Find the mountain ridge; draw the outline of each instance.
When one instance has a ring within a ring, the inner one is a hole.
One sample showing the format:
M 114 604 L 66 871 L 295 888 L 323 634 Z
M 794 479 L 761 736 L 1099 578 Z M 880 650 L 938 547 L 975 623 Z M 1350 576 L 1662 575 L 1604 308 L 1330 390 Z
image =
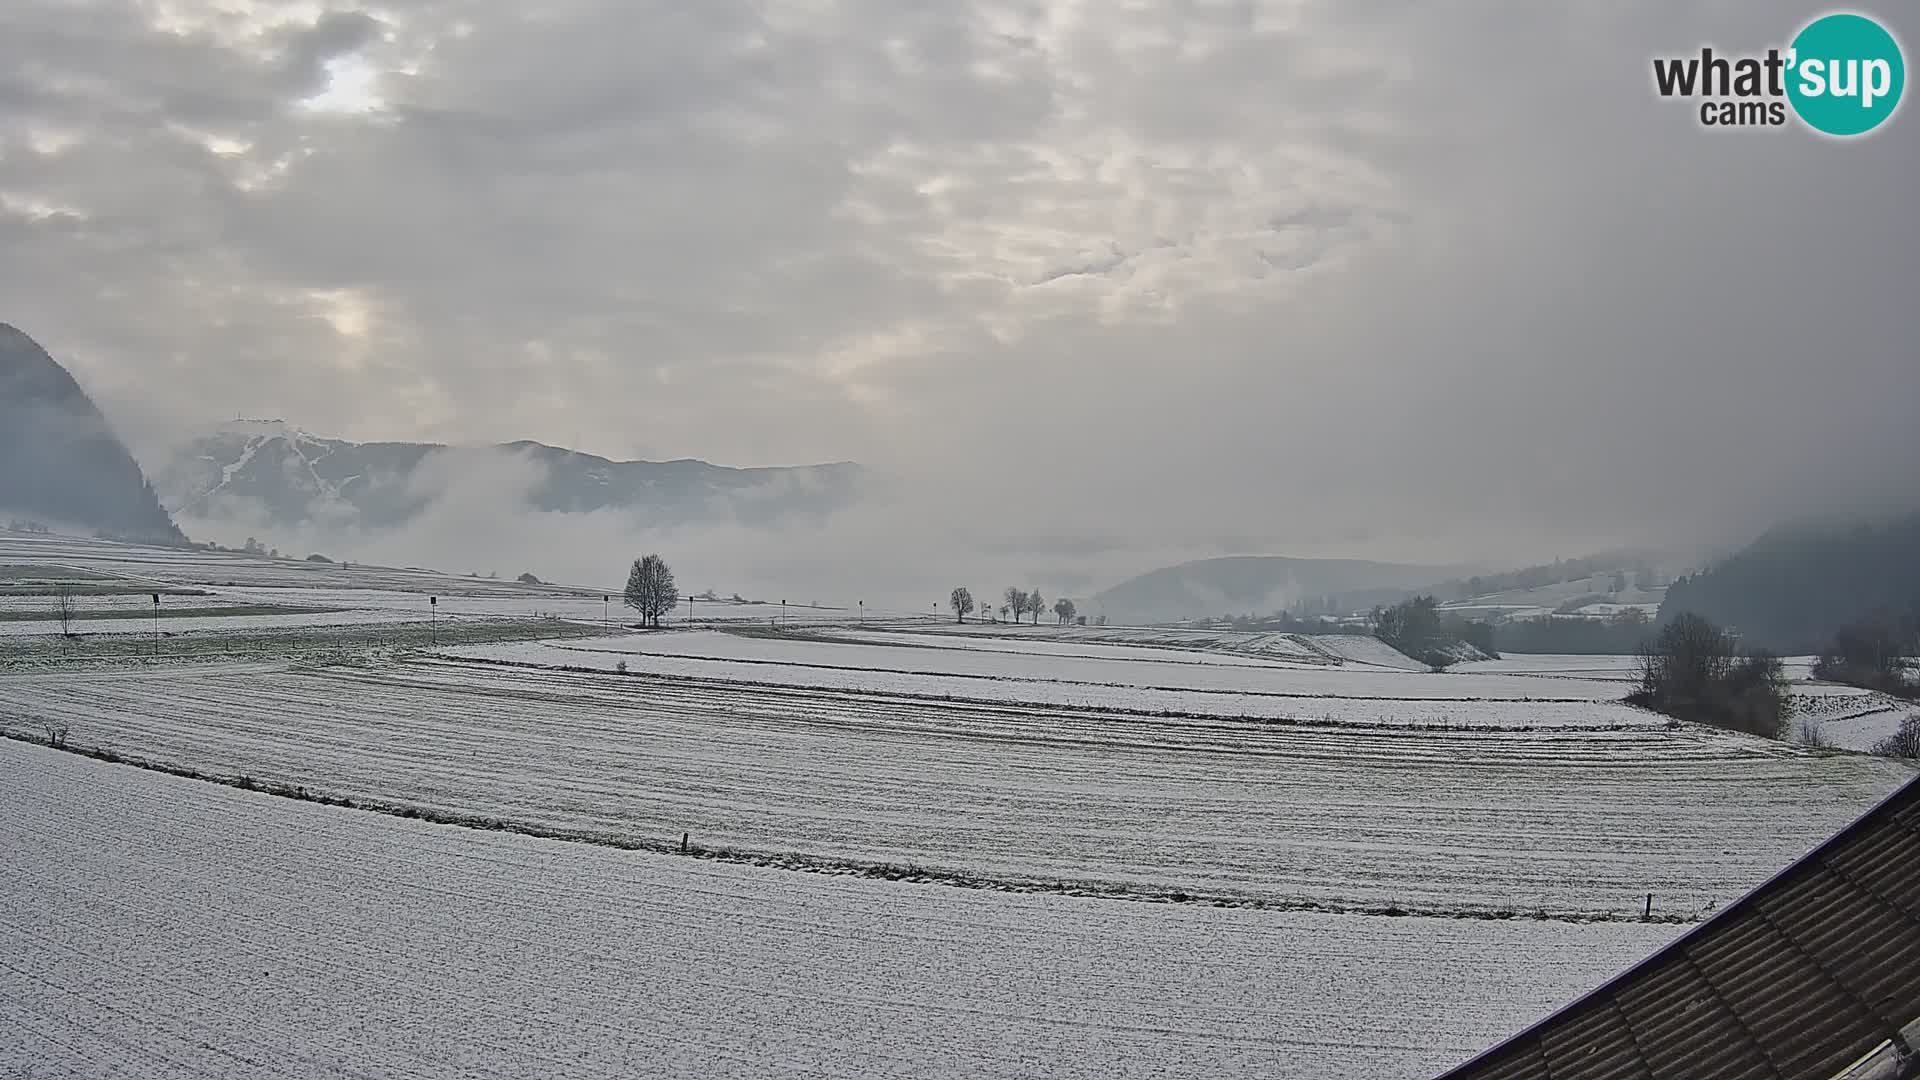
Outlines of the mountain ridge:
M 0 321 L 0 511 L 67 527 L 75 527 L 126 538 L 182 544 L 187 540 L 163 506 L 147 476 L 84 388 L 46 349 L 17 326 Z
M 623 461 L 530 440 L 464 446 L 427 442 L 389 441 L 358 442 L 316 435 L 284 421 L 242 419 L 192 441 L 177 451 L 160 476 L 162 499 L 178 513 L 197 518 L 246 518 L 263 525 L 296 526 L 318 521 L 383 529 L 405 524 L 453 486 L 459 472 L 471 473 L 488 464 L 531 466 L 530 475 L 520 477 L 527 505 L 541 512 L 583 513 L 606 509 L 654 513 L 679 521 L 734 518 L 755 523 L 794 513 L 823 513 L 852 501 L 865 470 L 854 463 L 738 468 L 691 458 Z

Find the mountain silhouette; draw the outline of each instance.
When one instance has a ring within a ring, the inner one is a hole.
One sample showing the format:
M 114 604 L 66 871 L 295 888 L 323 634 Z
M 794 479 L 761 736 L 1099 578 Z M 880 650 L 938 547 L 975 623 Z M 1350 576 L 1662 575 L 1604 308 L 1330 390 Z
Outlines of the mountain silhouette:
M 0 322 L 0 518 L 26 518 L 56 528 L 93 531 L 122 538 L 178 543 L 186 540 L 159 501 L 141 469 L 92 400 L 64 367 L 33 339 L 12 325 Z

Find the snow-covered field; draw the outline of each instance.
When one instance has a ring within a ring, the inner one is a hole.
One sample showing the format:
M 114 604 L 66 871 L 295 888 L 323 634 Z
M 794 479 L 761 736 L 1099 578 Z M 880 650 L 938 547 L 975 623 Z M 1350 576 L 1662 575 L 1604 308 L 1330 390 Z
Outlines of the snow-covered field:
M 930 633 L 925 630 L 872 629 L 856 626 L 817 630 L 811 632 L 837 642 L 993 653 L 1034 658 L 1121 661 L 1144 661 L 1157 664 L 1229 666 L 1259 668 L 1295 668 L 1325 664 L 1320 658 L 1245 654 L 1104 642 L 1094 643 L 1062 638 L 1056 628 L 1044 627 L 1023 635 L 996 636 Z
M 0 616 L 15 613 L 15 619 L 0 618 L 0 635 L 43 637 L 61 632 L 53 609 L 56 575 L 76 586 L 74 631 L 89 634 L 150 634 L 151 627 L 100 616 L 150 608 L 149 591 L 162 590 L 162 615 L 198 608 L 286 607 L 338 610 L 340 615 L 233 612 L 207 621 L 175 616 L 161 619 L 163 631 L 181 634 L 220 630 L 258 630 L 453 618 L 551 618 L 615 626 L 635 618 L 616 593 L 556 585 L 533 585 L 426 570 L 311 562 L 199 549 L 153 547 L 90 539 L 0 532 L 0 568 L 16 567 L 22 579 L 0 578 Z M 841 607 L 696 598 L 683 603 L 667 617 L 671 624 L 835 626 L 871 621 L 909 627 L 939 621 L 935 614 Z M 124 589 L 124 595 L 100 595 L 102 589 Z
M 1467 699 L 1617 701 L 1624 691 L 1613 683 L 1588 680 L 1524 678 L 1501 674 L 1431 674 L 1378 667 L 1195 662 L 1206 655 L 1161 650 L 1112 658 L 1051 654 L 1021 649 L 944 648 L 880 643 L 855 645 L 796 634 L 751 636 L 711 631 L 624 636 L 600 641 L 573 642 L 553 653 L 536 649 L 484 654 L 498 658 L 611 668 L 619 659 L 664 658 L 760 666 L 757 678 L 773 682 L 822 678 L 807 672 L 870 671 L 971 680 L 1022 680 L 1117 688 L 1152 688 L 1259 695 L 1463 700 Z
M 75 620 L 73 630 L 80 633 L 148 636 L 157 630 L 168 635 L 213 631 L 264 630 L 309 627 L 338 627 L 365 626 L 371 629 L 381 624 L 427 620 L 427 616 L 390 610 L 348 610 L 222 615 L 206 617 L 171 615 L 151 621 L 145 619 Z M 60 633 L 60 622 L 56 621 L 0 621 L 0 637 L 43 637 Z
M 799 874 L 445 827 L 296 802 L 0 743 L 0 1076 L 189 1078 L 474 1077 L 981 1077 L 1426 1077 L 1509 1034 L 1664 943 L 1674 926 L 1366 917 L 1105 902 Z
M 1278 685 L 1292 688 L 1262 692 L 1178 689 L 1187 672 L 1138 666 L 1108 669 L 1116 679 L 1127 672 L 1166 680 L 1171 685 L 1139 686 L 1091 681 L 1017 677 L 983 672 L 934 674 L 919 670 L 856 667 L 762 656 L 732 660 L 641 649 L 674 649 L 691 635 L 634 636 L 617 639 L 586 639 L 576 642 L 534 641 L 444 649 L 451 656 L 560 668 L 579 668 L 611 672 L 624 662 L 630 674 L 841 691 L 860 691 L 954 700 L 1281 721 L 1294 720 L 1371 727 L 1459 727 L 1527 729 L 1662 727 L 1668 719 L 1609 700 L 1473 699 L 1457 695 L 1467 685 L 1443 676 L 1426 681 L 1382 680 L 1377 669 L 1312 673 L 1312 690 L 1289 681 Z M 773 646 L 802 644 L 817 660 L 836 656 L 847 663 L 873 658 L 865 646 L 833 646 L 822 641 L 772 641 Z M 1545 694 L 1564 689 L 1564 683 L 1508 688 Z M 744 652 L 762 643 L 735 639 Z
M 1029 705 L 983 705 L 682 679 L 666 680 L 426 660 L 359 667 L 0 676 L 0 724 L 33 733 L 44 719 L 71 725 L 71 742 L 196 768 L 662 845 L 690 831 L 696 843 L 825 864 L 909 863 L 949 878 L 1106 893 L 1153 892 L 1354 909 L 1544 912 L 1622 918 L 1653 892 L 1660 910 L 1694 916 L 1765 878 L 1911 775 L 1903 765 L 1695 729 L 1640 728 L 1621 731 L 1381 730 L 1132 716 Z
M 1816 684 L 1825 693 L 1795 693 L 1792 737 L 1804 741 L 1810 732 L 1830 746 L 1865 752 L 1897 731 L 1906 717 L 1920 714 L 1920 702 L 1908 701 L 1880 692 L 1827 684 Z
M 71 642 L 47 619 L 0 621 L 0 729 L 164 765 L 649 851 L 624 851 L 312 805 L 0 742 L 0 1078 L 17 1061 L 55 1076 L 618 1075 L 1424 1076 L 1498 1039 L 1658 945 L 1673 928 L 1632 922 L 1650 892 L 1660 917 L 1695 921 L 1766 878 L 1913 775 L 1910 765 L 1683 726 L 1623 704 L 1633 657 L 1512 657 L 1433 674 L 1370 638 L 1119 627 L 956 625 L 937 614 L 702 600 L 675 616 L 732 628 L 604 634 L 625 613 L 594 592 L 438 574 L 0 534 L 0 564 L 30 593 L 53 567 L 81 582 L 206 591 L 164 598 L 166 646 L 115 650 L 152 629 L 142 620 L 86 619 Z M 1852 688 L 1796 682 L 1796 710 L 1838 745 L 1864 749 L 1900 711 Z M 146 596 L 91 595 L 95 613 L 139 609 Z M 42 611 L 46 596 L 0 595 L 0 611 Z M 670 856 L 684 832 L 703 859 Z

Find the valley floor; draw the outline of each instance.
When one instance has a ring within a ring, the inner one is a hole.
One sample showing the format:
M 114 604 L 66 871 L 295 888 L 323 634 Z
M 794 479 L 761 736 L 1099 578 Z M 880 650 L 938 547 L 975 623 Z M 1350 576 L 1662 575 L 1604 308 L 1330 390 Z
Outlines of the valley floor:
M 601 592 L 55 537 L 0 538 L 0 900 L 0 1079 L 263 1077 L 1391 1077 L 1432 1075 L 1576 997 L 1762 882 L 1913 776 L 1912 764 L 1680 724 L 1623 704 L 1632 658 L 1518 657 L 1432 674 L 1367 640 L 1156 628 L 960 625 L 918 614 L 699 600 L 702 630 L 621 633 Z M 1796 736 L 1858 749 L 1910 710 L 1795 673 Z
M 836 1077 L 1425 1076 L 1475 1052 L 1660 946 L 1678 926 L 1366 917 L 1128 903 L 828 877 L 456 828 L 301 802 L 98 762 L 16 741 L 0 742 L 0 1076 L 162 1078 L 788 1076 Z

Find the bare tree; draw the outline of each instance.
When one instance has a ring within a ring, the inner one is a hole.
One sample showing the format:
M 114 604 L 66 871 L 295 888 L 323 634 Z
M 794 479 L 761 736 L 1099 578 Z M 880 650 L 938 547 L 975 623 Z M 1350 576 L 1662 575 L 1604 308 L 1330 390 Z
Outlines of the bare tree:
M 956 587 L 950 595 L 950 604 L 956 615 L 956 622 L 964 623 L 966 615 L 975 610 L 975 602 L 970 590 L 965 587 Z
M 1920 760 L 1920 712 L 1907 716 L 1893 733 L 1876 743 L 1872 748 L 1873 753 L 1886 756 Z
M 1076 609 L 1075 604 L 1069 599 L 1062 598 L 1054 604 L 1053 609 L 1060 625 L 1068 625 L 1074 621 Z
M 624 603 L 639 613 L 642 625 L 660 626 L 660 617 L 678 605 L 677 589 L 671 569 L 659 555 L 651 553 L 633 562 L 624 593 Z
M 1014 622 L 1018 622 L 1027 609 L 1028 594 L 1016 587 L 1009 586 L 1004 593 L 1005 606 L 1003 608 L 1003 614 L 1010 611 Z
M 48 746 L 56 748 L 63 748 L 66 744 L 70 729 L 67 723 L 60 721 L 43 722 L 42 727 Z
M 1008 618 L 1010 611 L 1010 605 L 1002 603 L 998 609 L 999 618 L 1003 621 Z
M 55 611 L 60 624 L 62 637 L 71 637 L 71 624 L 74 614 L 74 603 L 71 590 L 63 585 L 55 593 Z
M 1027 598 L 1027 610 L 1033 615 L 1033 622 L 1037 627 L 1039 615 L 1044 611 L 1044 601 L 1040 592 L 1037 588 L 1026 594 Z

